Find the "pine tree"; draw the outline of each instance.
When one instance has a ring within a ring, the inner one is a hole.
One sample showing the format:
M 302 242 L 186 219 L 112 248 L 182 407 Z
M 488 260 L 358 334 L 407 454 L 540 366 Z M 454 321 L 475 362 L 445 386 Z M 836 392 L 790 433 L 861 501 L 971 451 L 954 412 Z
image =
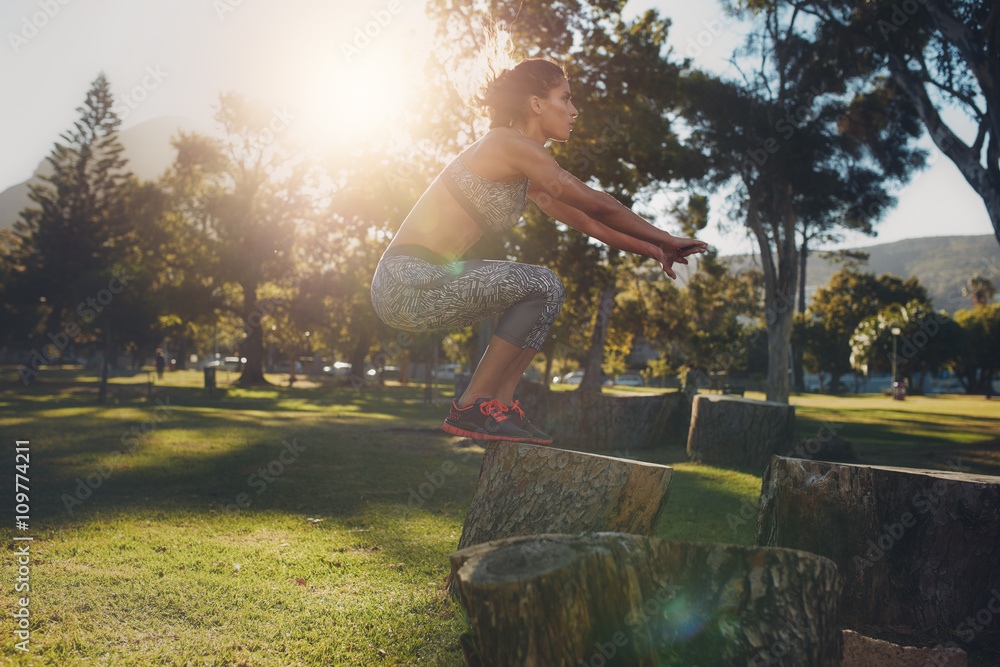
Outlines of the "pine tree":
M 90 307 L 87 301 L 115 279 L 114 269 L 126 250 L 129 227 L 126 202 L 128 186 L 132 180 L 118 135 L 120 120 L 112 109 L 113 101 L 108 80 L 102 72 L 92 83 L 73 129 L 61 134 L 47 160 L 47 172 L 40 176 L 41 182 L 30 185 L 30 197 L 35 206 L 24 209 L 14 227 L 19 243 L 14 255 L 20 270 L 20 285 L 36 301 L 41 303 L 45 319 L 44 328 L 37 336 L 38 346 L 49 359 L 58 357 L 67 344 L 91 323 L 113 307 L 113 302 Z M 27 382 L 36 375 L 42 358 L 36 354 L 30 367 L 21 367 L 21 377 Z M 110 330 L 103 333 L 110 350 L 112 340 Z

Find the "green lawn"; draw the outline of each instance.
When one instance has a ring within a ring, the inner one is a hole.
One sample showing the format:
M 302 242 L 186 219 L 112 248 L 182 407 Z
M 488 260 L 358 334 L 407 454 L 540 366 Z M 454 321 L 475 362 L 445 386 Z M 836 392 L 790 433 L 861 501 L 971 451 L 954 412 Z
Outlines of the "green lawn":
M 78 370 L 46 371 L 42 381 L 26 389 L 7 368 L 0 376 L 0 424 L 12 452 L 14 440 L 30 439 L 30 518 L 31 554 L 31 652 L 14 650 L 12 615 L 16 597 L 9 587 L 0 602 L 4 640 L 1 664 L 36 665 L 463 665 L 457 639 L 464 626 L 460 609 L 442 595 L 442 586 L 475 483 L 483 450 L 436 430 L 446 411 L 448 386 L 439 386 L 433 406 L 423 403 L 423 387 L 390 386 L 375 391 L 312 385 L 251 390 L 223 388 L 208 396 L 197 372 L 173 372 L 147 396 L 147 373 L 114 379 L 109 406 L 97 406 L 94 379 Z M 976 444 L 1000 437 L 1000 410 L 980 398 L 923 398 L 897 402 L 881 397 L 844 398 L 805 396 L 795 398 L 802 437 L 814 435 L 825 421 L 854 442 L 864 462 L 932 467 L 960 458 L 975 471 L 1000 475 L 996 447 Z M 669 500 L 655 535 L 667 538 L 752 544 L 760 475 L 688 463 L 681 449 L 631 453 L 675 468 Z M 14 469 L 12 454 L 1 474 L 11 500 Z M 17 571 L 13 547 L 3 549 L 3 572 Z M 4 526 L 0 538 L 9 546 L 15 531 Z

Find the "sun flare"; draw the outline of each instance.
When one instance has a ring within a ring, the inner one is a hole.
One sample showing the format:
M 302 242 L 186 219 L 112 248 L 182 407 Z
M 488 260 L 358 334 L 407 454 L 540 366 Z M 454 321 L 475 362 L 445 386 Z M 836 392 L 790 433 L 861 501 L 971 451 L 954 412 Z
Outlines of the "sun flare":
M 330 149 L 359 147 L 393 131 L 421 94 L 420 85 L 422 59 L 413 59 L 400 49 L 387 47 L 362 53 L 348 63 L 341 53 L 332 53 L 311 72 L 306 84 L 307 88 L 304 130 L 310 143 Z

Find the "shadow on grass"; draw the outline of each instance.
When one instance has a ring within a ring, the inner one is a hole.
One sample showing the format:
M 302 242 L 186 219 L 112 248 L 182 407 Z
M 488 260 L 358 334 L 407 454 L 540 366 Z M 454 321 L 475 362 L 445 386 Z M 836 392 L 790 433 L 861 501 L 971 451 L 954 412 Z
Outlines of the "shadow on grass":
M 937 423 L 933 421 L 902 417 L 894 412 L 892 421 L 887 423 L 860 421 L 835 424 L 836 435 L 851 441 L 858 459 L 850 463 L 957 471 L 994 476 L 1000 475 L 1000 449 L 997 445 L 996 431 L 997 419 L 933 413 L 927 416 L 949 423 Z M 806 416 L 797 416 L 800 437 L 809 438 L 819 433 L 823 424 L 822 420 Z M 957 424 L 967 427 L 959 432 Z
M 435 429 L 444 410 L 407 399 L 403 390 L 379 395 L 348 390 L 332 397 L 319 396 L 308 402 L 321 409 L 303 409 L 289 390 L 277 398 L 260 401 L 204 400 L 194 388 L 170 388 L 152 402 L 137 398 L 99 407 L 75 385 L 49 386 L 26 390 L 8 387 L 0 391 L 1 421 L 16 438 L 31 440 L 32 521 L 66 526 L 92 520 L 95 513 L 163 510 L 234 516 L 276 511 L 313 516 L 348 517 L 365 512 L 371 503 L 389 503 L 403 510 L 444 508 L 452 512 L 456 503 L 467 502 L 476 478 L 481 450 L 470 449 L 456 455 L 455 439 Z M 0 471 L 14 486 L 12 471 Z M 443 472 L 441 461 L 452 461 Z

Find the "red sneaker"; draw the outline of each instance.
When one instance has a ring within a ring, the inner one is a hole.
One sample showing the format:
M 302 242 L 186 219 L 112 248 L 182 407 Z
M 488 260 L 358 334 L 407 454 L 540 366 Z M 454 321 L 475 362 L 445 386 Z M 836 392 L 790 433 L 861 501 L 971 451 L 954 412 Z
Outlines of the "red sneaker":
M 515 401 L 510 407 L 503 406 L 504 412 L 510 413 L 509 420 L 517 427 L 528 432 L 531 436 L 531 442 L 535 444 L 550 445 L 553 441 L 553 437 L 543 432 L 528 420 L 523 411 L 519 405 L 519 401 Z
M 504 414 L 508 409 L 495 399 L 481 397 L 476 399 L 472 405 L 465 408 L 459 408 L 454 400 L 449 414 L 441 428 L 448 433 L 472 439 L 532 442 L 533 434 L 518 427 Z

